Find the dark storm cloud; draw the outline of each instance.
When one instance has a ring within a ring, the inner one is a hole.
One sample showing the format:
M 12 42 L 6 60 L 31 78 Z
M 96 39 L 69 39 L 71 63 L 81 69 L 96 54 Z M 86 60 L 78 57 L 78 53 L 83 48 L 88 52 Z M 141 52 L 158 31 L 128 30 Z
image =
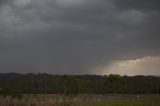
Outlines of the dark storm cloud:
M 2 5 L 7 3 L 11 0 L 0 0 L 0 5 Z
M 72 74 L 93 73 L 99 73 L 92 71 L 92 69 L 100 66 L 109 65 L 112 61 L 139 58 L 147 56 L 151 56 L 160 55 L 160 33 L 159 29 L 160 25 L 159 0 L 143 0 L 139 1 L 135 0 L 68 0 L 20 0 L 15 0 L 9 3 L 9 0 L 5 2 L 1 0 L 0 5 L 8 5 L 1 7 L 0 13 L 0 55 L 0 72 L 20 72 L 24 73 L 29 72 L 44 72 L 61 74 L 66 73 Z
M 117 7 L 125 10 L 126 9 L 133 9 L 140 10 L 149 11 L 156 10 L 160 10 L 160 1 L 158 0 L 139 0 L 141 1 L 137 0 L 113 0 Z

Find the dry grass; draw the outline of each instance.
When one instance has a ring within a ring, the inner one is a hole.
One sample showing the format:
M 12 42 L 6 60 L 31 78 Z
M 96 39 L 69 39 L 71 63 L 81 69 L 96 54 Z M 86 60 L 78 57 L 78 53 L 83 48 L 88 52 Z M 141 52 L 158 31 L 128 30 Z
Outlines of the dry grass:
M 5 96 L 7 97 L 0 96 L 0 106 L 160 106 L 160 96 L 158 95 L 121 95 L 80 95 L 73 97 L 65 97 L 62 95 L 23 95 L 22 99 L 17 96 L 18 97 Z

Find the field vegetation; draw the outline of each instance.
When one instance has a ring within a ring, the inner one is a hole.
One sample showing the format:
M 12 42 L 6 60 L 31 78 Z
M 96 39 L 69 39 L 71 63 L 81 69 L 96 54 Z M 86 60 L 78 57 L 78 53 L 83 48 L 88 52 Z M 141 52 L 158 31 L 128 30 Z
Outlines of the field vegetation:
M 18 95 L 14 97 L 10 96 L 5 96 L 7 97 L 1 96 L 0 99 L 0 106 L 160 106 L 160 95 L 82 95 L 72 96 L 54 95 L 47 95 L 44 94 L 40 95 L 21 95 L 21 97 L 18 97 Z
M 128 77 L 130 76 L 110 75 L 106 75 L 102 76 L 98 75 L 61 75 L 39 74 L 23 74 L 10 73 L 6 74 L 0 74 L 0 106 L 160 106 L 160 77 L 156 76 L 136 76 Z

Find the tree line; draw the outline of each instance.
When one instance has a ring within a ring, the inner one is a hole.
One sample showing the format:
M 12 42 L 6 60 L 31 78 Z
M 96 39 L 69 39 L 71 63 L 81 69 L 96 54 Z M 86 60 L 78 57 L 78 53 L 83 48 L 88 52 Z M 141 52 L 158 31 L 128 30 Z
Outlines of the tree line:
M 102 75 L 104 76 L 98 75 L 53 75 L 44 73 L 36 74 L 31 74 L 33 73 L 27 74 L 20 74 L 14 73 L 2 74 L 1 72 L 0 77 L 0 94 L 63 94 L 67 95 L 72 94 L 119 94 L 156 94 L 160 93 L 160 77 L 156 76 L 123 76 L 111 74 L 112 75 Z

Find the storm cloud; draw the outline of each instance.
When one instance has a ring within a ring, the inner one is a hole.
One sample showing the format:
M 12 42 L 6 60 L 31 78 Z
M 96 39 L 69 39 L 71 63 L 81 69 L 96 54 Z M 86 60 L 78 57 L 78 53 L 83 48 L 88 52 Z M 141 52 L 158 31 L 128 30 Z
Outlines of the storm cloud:
M 118 62 L 121 62 L 140 59 L 147 57 L 160 58 L 160 52 L 160 4 L 159 0 L 84 0 L 0 0 L 0 72 L 8 72 L 31 73 L 29 72 L 38 73 L 43 73 L 41 72 L 56 74 L 101 74 L 106 74 L 111 72 L 107 69 L 114 70 L 109 68 Z M 141 74 L 149 73 L 150 74 L 155 74 L 159 72 L 160 67 L 153 67 L 151 68 L 156 71 L 147 72 L 150 70 L 141 70 Z M 138 68 L 132 68 L 132 75 L 139 74 L 136 70 Z M 154 63 L 160 65 L 159 60 Z M 119 74 L 127 74 L 127 72 L 125 71 Z

